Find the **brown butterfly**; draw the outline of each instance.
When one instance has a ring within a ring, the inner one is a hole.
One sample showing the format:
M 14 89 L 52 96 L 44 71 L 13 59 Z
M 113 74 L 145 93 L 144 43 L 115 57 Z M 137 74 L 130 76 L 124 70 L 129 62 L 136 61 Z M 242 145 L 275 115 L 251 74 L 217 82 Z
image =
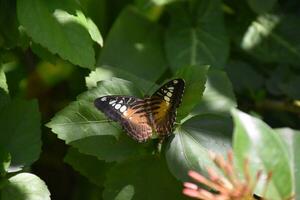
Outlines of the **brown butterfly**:
M 96 108 L 103 112 L 111 120 L 119 122 L 126 131 L 128 135 L 139 142 L 143 142 L 147 140 L 151 137 L 154 131 L 160 137 L 164 137 L 169 135 L 172 131 L 176 116 L 176 110 L 180 103 L 183 95 L 185 83 L 184 80 L 179 78 L 180 79 L 174 79 L 168 82 L 158 89 L 152 96 L 141 99 L 136 97 L 130 96 L 114 95 L 98 97 L 94 102 Z

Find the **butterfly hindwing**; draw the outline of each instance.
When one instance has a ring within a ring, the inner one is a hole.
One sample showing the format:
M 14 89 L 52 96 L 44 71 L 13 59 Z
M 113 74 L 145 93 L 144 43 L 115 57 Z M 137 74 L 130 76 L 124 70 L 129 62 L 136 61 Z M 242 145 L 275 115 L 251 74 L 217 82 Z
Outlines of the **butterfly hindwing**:
M 152 133 L 152 129 L 150 125 L 146 114 L 144 110 L 145 100 L 130 96 L 112 95 L 110 96 L 104 96 L 96 99 L 94 103 L 96 107 L 106 115 L 106 116 L 114 121 L 120 122 L 122 126 L 131 137 L 138 141 L 144 141 L 151 137 Z
M 175 79 L 168 82 L 161 87 L 151 96 L 152 106 L 152 116 L 154 123 L 153 123 L 156 131 L 160 136 L 167 135 L 171 133 L 173 128 L 173 125 L 176 119 L 176 110 L 179 105 L 180 105 L 184 89 L 185 84 L 183 79 Z

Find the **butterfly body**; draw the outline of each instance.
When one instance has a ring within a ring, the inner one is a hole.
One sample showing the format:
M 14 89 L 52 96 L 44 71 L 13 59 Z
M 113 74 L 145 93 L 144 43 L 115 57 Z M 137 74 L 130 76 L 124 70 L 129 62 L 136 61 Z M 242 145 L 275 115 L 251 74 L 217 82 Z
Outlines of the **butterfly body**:
M 152 96 L 141 99 L 136 97 L 130 96 L 114 95 L 104 96 L 96 99 L 94 103 L 96 107 L 112 120 L 119 122 L 128 134 L 130 136 L 134 139 L 140 142 L 144 142 L 150 138 L 154 131 L 160 138 L 169 135 L 172 131 L 176 116 L 176 109 L 180 104 L 184 89 L 184 83 L 183 79 L 175 79 L 165 84 L 155 92 Z

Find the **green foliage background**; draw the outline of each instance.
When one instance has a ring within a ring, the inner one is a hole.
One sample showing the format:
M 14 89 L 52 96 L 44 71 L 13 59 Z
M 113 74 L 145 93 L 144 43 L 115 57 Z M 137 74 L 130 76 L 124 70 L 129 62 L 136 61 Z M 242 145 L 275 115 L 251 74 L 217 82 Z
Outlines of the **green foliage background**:
M 300 36 L 299 16 L 300 4 L 299 0 L 244 0 L 130 0 L 120 1 L 98 0 L 0 0 L 0 199 L 68 199 L 72 200 L 83 199 L 125 200 L 134 199 L 187 199 L 182 194 L 182 182 L 189 180 L 186 173 L 192 169 L 206 175 L 206 166 L 215 167 L 209 157 L 209 150 L 225 155 L 227 151 L 233 148 L 237 170 L 241 170 L 244 160 L 248 157 L 251 177 L 259 170 L 273 173 L 266 196 L 272 199 L 284 199 L 294 194 L 296 198 L 300 198 L 300 162 L 299 158 L 300 148 L 299 118 L 300 114 Z M 178 109 L 177 122 L 173 134 L 165 140 L 160 149 L 156 138 L 142 144 L 135 142 L 125 134 L 118 123 L 107 121 L 106 117 L 94 107 L 93 101 L 100 96 L 118 94 L 142 97 L 150 94 L 166 81 L 176 77 L 185 78 L 186 86 L 182 104 Z M 256 187 L 255 194 L 261 194 L 263 182 Z

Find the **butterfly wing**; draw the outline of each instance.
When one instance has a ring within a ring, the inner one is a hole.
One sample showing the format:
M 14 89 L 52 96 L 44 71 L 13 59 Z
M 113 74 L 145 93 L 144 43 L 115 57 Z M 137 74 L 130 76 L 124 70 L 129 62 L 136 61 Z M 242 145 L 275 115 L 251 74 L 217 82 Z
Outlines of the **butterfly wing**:
M 147 139 L 151 137 L 152 133 L 152 129 L 150 125 L 149 126 L 149 121 L 147 115 L 145 111 L 145 102 L 144 100 L 129 96 L 111 95 L 113 96 L 104 96 L 96 99 L 94 103 L 96 108 L 103 112 L 107 117 L 114 121 L 119 122 L 129 135 L 134 139 L 140 142 L 146 141 Z
M 160 136 L 167 135 L 171 133 L 173 128 L 174 123 L 176 119 L 176 110 L 179 105 L 180 105 L 182 98 L 184 90 L 185 83 L 183 79 L 175 79 L 170 81 L 165 84 L 160 88 L 151 96 L 150 102 L 152 113 L 152 123 L 155 130 Z

